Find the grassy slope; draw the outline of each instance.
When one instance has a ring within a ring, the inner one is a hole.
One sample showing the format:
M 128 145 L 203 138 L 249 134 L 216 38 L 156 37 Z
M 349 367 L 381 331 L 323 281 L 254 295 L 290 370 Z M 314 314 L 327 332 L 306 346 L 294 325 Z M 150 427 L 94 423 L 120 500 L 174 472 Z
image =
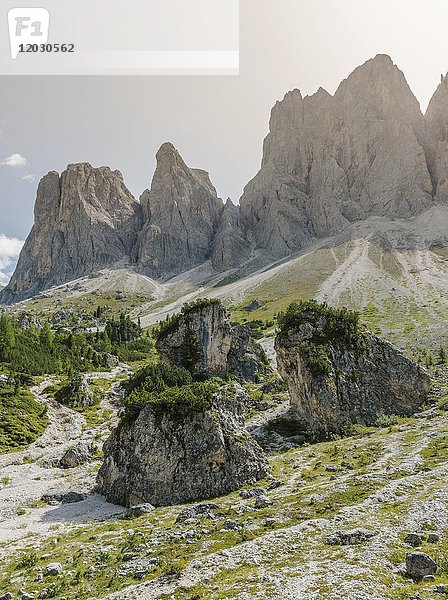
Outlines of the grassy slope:
M 3 385 L 0 388 L 0 405 L 1 409 L 0 428 L 0 453 L 9 452 L 24 448 L 37 439 L 44 431 L 48 425 L 48 421 L 45 407 L 35 401 L 31 393 L 23 391 L 16 393 L 11 386 Z

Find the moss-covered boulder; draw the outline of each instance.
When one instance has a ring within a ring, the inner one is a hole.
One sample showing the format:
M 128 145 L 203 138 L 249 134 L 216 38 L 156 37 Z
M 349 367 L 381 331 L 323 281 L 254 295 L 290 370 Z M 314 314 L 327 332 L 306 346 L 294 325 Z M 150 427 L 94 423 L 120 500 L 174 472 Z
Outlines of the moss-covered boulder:
M 150 392 L 146 402 L 135 414 L 129 413 L 104 445 L 104 461 L 98 475 L 98 489 L 109 501 L 126 506 L 148 503 L 156 506 L 178 504 L 211 498 L 231 492 L 249 482 L 263 478 L 268 473 L 268 464 L 261 449 L 244 428 L 243 405 L 239 395 L 240 386 L 226 385 L 214 392 L 213 381 L 176 386 L 169 386 L 159 393 Z
M 285 314 L 279 317 L 279 331 L 275 341 L 279 372 L 287 384 L 291 399 L 291 413 L 305 431 L 314 436 L 320 436 L 330 433 L 340 433 L 353 424 L 374 425 L 382 415 L 410 416 L 428 399 L 430 376 L 425 370 L 402 354 L 397 348 L 373 334 L 360 325 L 357 314 L 345 309 L 335 309 L 312 301 L 291 305 Z

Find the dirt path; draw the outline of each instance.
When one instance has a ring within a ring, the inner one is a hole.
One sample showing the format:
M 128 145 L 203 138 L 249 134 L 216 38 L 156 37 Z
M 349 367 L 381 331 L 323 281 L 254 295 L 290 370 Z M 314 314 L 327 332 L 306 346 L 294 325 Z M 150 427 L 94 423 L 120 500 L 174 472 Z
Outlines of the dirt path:
M 99 460 L 71 469 L 61 469 L 58 462 L 69 447 L 81 441 L 92 443 L 101 448 L 116 418 L 117 409 L 116 400 L 118 383 L 114 383 L 101 400 L 100 409 L 112 411 L 109 421 L 95 428 L 87 429 L 85 418 L 75 411 L 60 404 L 46 395 L 45 391 L 53 382 L 53 378 L 46 378 L 43 382 L 30 389 L 37 401 L 45 405 L 48 411 L 49 424 L 43 435 L 26 449 L 0 456 L 0 478 L 2 482 L 0 486 L 0 556 L 11 551 L 12 544 L 31 534 L 38 537 L 47 534 L 56 527 L 60 528 L 69 527 L 73 524 L 104 518 L 124 510 L 105 501 L 103 497 L 93 493 L 96 474 L 100 464 Z M 42 495 L 49 491 L 55 489 L 63 491 L 75 491 L 86 494 L 86 499 L 77 503 L 52 506 L 40 502 Z M 89 379 L 112 379 L 129 369 L 122 365 L 108 373 L 98 372 L 88 374 Z

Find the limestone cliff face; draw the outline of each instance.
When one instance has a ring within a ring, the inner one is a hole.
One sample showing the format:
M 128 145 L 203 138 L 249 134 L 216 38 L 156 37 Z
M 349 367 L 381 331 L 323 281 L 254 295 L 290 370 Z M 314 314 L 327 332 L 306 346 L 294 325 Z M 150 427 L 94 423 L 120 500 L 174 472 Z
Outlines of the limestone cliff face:
M 185 305 L 182 311 L 165 330 L 161 332 L 156 343 L 156 348 L 163 362 L 173 365 L 184 367 L 190 371 L 195 378 L 207 378 L 215 376 L 224 376 L 229 372 L 242 379 L 253 381 L 261 374 L 267 370 L 268 360 L 262 347 L 252 339 L 249 328 L 241 325 L 231 326 L 229 315 L 219 301 L 205 301 L 191 305 Z
M 188 167 L 172 144 L 166 142 L 157 153 L 157 165 L 150 190 L 145 191 L 140 198 L 143 211 L 143 229 L 139 236 L 137 264 L 151 275 L 159 276 L 178 273 L 198 265 L 210 258 L 212 251 L 212 241 L 216 232 L 223 209 L 223 204 L 205 171 Z
M 380 55 L 355 70 L 339 87 L 333 97 L 321 88 L 315 95 L 303 98 L 298 90 L 288 93 L 272 110 L 269 134 L 265 140 L 261 170 L 247 186 L 241 199 L 242 214 L 254 233 L 256 246 L 267 249 L 274 257 L 281 257 L 308 244 L 311 238 L 332 235 L 353 222 L 374 215 L 394 218 L 409 217 L 422 212 L 433 205 L 433 184 L 427 163 L 428 143 L 425 122 L 418 104 L 402 73 L 387 56 Z
M 431 144 L 431 159 L 433 168 L 436 190 L 436 198 L 438 202 L 444 203 L 448 202 L 448 75 L 441 78 L 441 82 L 433 96 L 427 109 L 426 118 Z
M 251 234 L 244 225 L 239 208 L 228 199 L 224 207 L 216 234 L 213 240 L 212 259 L 213 267 L 218 271 L 223 271 L 237 267 L 250 258 L 253 246 L 251 243 Z
M 0 302 L 11 302 L 28 297 L 56 283 L 62 283 L 105 266 L 112 267 L 120 261 L 129 262 L 140 271 L 153 277 L 166 279 L 209 261 L 215 270 L 222 272 L 259 259 L 268 263 L 296 252 L 317 239 L 332 236 L 372 217 L 383 217 L 391 220 L 412 218 L 448 201 L 448 77 L 443 77 L 424 116 L 403 74 L 387 55 L 378 55 L 355 70 L 332 95 L 320 88 L 314 95 L 303 97 L 299 90 L 290 91 L 272 109 L 269 133 L 264 142 L 261 170 L 246 186 L 238 207 L 229 201 L 224 206 L 205 171 L 188 167 L 172 144 L 164 143 L 157 154 L 157 166 L 150 189 L 142 193 L 140 206 L 126 189 L 120 174 L 106 168 L 94 169 L 88 164 L 71 165 L 61 177 L 51 172 L 40 182 L 35 209 L 35 224 L 25 245 L 11 283 L 0 294 Z
M 109 501 L 127 506 L 148 502 L 156 506 L 176 504 L 211 498 L 228 493 L 247 483 L 256 481 L 267 475 L 269 467 L 261 449 L 244 429 L 243 405 L 239 397 L 242 390 L 239 386 L 225 386 L 210 407 L 201 411 L 184 410 L 180 407 L 168 409 L 158 414 L 156 407 L 148 405 L 143 408 L 135 422 L 124 424 L 114 431 L 104 447 L 104 462 L 98 474 L 98 489 Z
M 354 324 L 350 317 L 339 311 L 324 308 L 313 302 L 301 309 L 283 325 L 275 341 L 279 371 L 288 386 L 291 399 L 291 412 L 303 429 L 316 437 L 330 433 L 342 433 L 345 428 L 353 424 L 372 425 L 383 415 L 396 415 L 409 416 L 419 408 L 428 398 L 430 378 L 427 372 L 407 358 L 392 345 Z
M 35 220 L 34 225 L 21 253 L 16 270 L 9 284 L 2 294 L 2 301 L 8 302 L 22 299 L 52 285 L 61 283 L 92 272 L 106 266 L 112 266 L 120 262 L 130 263 L 137 233 L 141 222 L 140 207 L 125 185 L 121 174 L 106 167 L 94 168 L 89 164 L 69 165 L 60 177 L 56 172 L 49 172 L 39 183 L 34 213 Z

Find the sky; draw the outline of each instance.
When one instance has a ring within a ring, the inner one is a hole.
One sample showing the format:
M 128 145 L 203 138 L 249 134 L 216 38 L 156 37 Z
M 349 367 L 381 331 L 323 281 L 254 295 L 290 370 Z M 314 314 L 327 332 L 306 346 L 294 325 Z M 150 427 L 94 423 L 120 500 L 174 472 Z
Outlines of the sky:
M 107 165 L 122 172 L 129 189 L 137 197 L 150 185 L 155 165 L 155 153 L 164 140 L 173 142 L 188 165 L 208 170 L 222 199 L 229 197 L 237 204 L 244 186 L 256 173 L 260 165 L 262 141 L 268 131 L 270 108 L 290 89 L 299 88 L 303 95 L 314 93 L 320 85 L 333 94 L 342 79 L 358 66 L 379 53 L 388 53 L 404 73 L 424 111 L 443 74 L 448 72 L 448 1 L 440 0 L 240 0 L 240 74 L 236 76 L 217 75 L 211 76 L 21 77 L 0 77 L 0 285 L 5 284 L 13 268 L 20 248 L 32 225 L 35 194 L 38 180 L 50 170 L 62 171 L 70 163 L 87 161 L 96 166 Z M 118 5 L 122 0 L 109 0 L 109 6 Z

